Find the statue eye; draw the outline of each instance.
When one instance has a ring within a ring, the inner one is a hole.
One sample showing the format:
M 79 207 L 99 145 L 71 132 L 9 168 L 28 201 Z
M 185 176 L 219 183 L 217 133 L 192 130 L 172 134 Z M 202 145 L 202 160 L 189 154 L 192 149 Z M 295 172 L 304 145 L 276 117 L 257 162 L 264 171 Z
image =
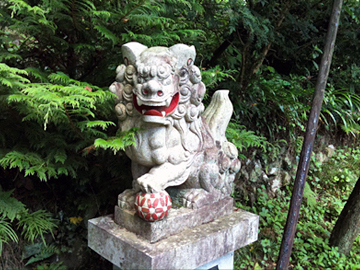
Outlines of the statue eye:
M 163 66 L 159 66 L 158 69 L 158 76 L 162 79 L 167 79 L 165 78 L 169 77 L 170 73 L 168 69 L 167 68 Z

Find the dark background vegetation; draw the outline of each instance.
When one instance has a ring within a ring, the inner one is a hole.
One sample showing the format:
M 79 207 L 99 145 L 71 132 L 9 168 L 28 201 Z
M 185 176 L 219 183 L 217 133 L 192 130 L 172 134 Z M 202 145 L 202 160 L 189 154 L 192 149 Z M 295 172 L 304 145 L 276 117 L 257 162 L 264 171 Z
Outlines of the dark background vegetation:
M 121 45 L 135 40 L 149 46 L 170 46 L 177 43 L 194 44 L 197 51 L 196 65 L 201 67 L 208 94 L 205 104 L 217 88 L 229 89 L 234 108 L 234 120 L 229 130 L 229 137 L 239 148 L 243 159 L 250 157 L 265 160 L 275 160 L 283 152 L 291 153 L 295 164 L 309 111 L 333 1 L 249 0 L 206 0 L 202 1 L 188 0 L 139 1 L 113 0 L 2 0 L 0 7 L 0 269 L 111 269 L 111 265 L 88 249 L 86 225 L 88 219 L 112 213 L 118 194 L 131 185 L 130 162 L 120 150 L 132 142 L 132 134 L 117 134 L 116 118 L 113 112 L 113 98 L 106 88 L 113 82 L 116 68 L 121 62 Z M 360 242 L 356 242 L 349 261 L 328 243 L 329 234 L 354 184 L 360 158 L 358 143 L 360 108 L 360 56 L 360 6 L 358 0 L 346 0 L 343 6 L 336 45 L 321 115 L 318 136 L 342 149 L 325 165 L 313 162 L 306 194 L 308 204 L 302 210 L 307 226 L 301 220 L 291 265 L 297 269 L 360 269 Z M 240 206 L 261 215 L 263 226 L 258 244 L 253 245 L 238 254 L 236 267 L 243 269 L 273 269 L 284 224 L 292 183 L 282 188 L 277 196 L 269 199 L 266 185 L 255 188 L 256 201 L 250 200 L 245 188 L 236 188 L 234 194 Z M 326 202 L 331 210 L 324 210 L 319 200 Z M 332 169 L 340 167 L 349 169 L 340 173 Z M 235 187 L 247 185 L 238 178 Z

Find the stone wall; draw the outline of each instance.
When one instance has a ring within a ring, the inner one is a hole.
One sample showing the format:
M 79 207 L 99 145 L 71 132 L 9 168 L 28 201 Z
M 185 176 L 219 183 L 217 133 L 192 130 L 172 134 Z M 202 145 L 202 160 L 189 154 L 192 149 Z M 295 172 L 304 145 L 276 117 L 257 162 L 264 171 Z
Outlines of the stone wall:
M 242 167 L 236 178 L 234 186 L 235 190 L 235 196 L 241 200 L 247 196 L 249 196 L 250 202 L 254 202 L 256 199 L 256 190 L 265 185 L 269 197 L 274 197 L 280 189 L 288 185 L 294 181 L 297 169 L 298 156 L 286 147 L 283 147 L 279 152 L 279 156 L 270 158 L 260 155 L 256 149 L 249 154 L 248 153 L 249 158 L 241 161 Z M 335 148 L 332 144 L 330 144 L 315 153 L 315 159 L 323 163 L 325 162 L 333 155 Z

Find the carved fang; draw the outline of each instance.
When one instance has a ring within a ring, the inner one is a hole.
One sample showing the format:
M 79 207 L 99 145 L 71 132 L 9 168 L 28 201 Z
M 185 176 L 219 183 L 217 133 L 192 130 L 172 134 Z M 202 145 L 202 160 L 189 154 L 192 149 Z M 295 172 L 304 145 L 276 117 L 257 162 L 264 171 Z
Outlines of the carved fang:
M 146 112 L 146 110 L 142 110 L 142 111 L 143 116 Z
M 136 96 L 138 105 L 139 106 L 143 105 L 143 103 L 141 99 L 137 96 L 137 98 Z
M 166 112 L 165 111 L 161 111 L 163 117 L 167 116 L 166 115 Z
M 165 102 L 165 106 L 168 107 L 170 106 L 172 99 L 172 97 L 169 97 Z

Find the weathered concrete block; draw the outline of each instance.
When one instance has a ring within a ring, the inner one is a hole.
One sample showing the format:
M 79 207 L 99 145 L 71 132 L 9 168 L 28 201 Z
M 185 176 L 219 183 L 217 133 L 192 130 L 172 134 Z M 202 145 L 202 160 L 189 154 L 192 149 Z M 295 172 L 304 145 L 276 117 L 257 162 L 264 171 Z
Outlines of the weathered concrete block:
M 203 265 L 195 269 L 196 270 L 209 270 L 213 269 L 213 270 L 217 269 L 218 270 L 232 270 L 234 266 L 234 252 L 232 252 L 219 258 Z
M 212 204 L 203 207 L 198 209 L 191 209 L 183 207 L 179 209 L 171 209 L 167 218 L 163 220 L 155 222 L 145 222 L 137 216 L 135 210 L 123 209 L 115 205 L 115 211 L 114 222 L 134 233 L 143 237 L 153 243 L 160 240 L 190 228 L 192 228 L 205 223 L 208 223 L 214 220 L 230 214 L 233 212 L 233 199 L 229 197 Z
M 122 269 L 196 269 L 196 268 L 232 252 L 257 240 L 259 219 L 258 216 L 236 208 L 233 213 L 229 215 L 184 231 L 152 244 L 145 239 L 116 224 L 112 216 L 101 217 L 89 220 L 88 227 L 88 243 L 89 247 L 114 264 Z

